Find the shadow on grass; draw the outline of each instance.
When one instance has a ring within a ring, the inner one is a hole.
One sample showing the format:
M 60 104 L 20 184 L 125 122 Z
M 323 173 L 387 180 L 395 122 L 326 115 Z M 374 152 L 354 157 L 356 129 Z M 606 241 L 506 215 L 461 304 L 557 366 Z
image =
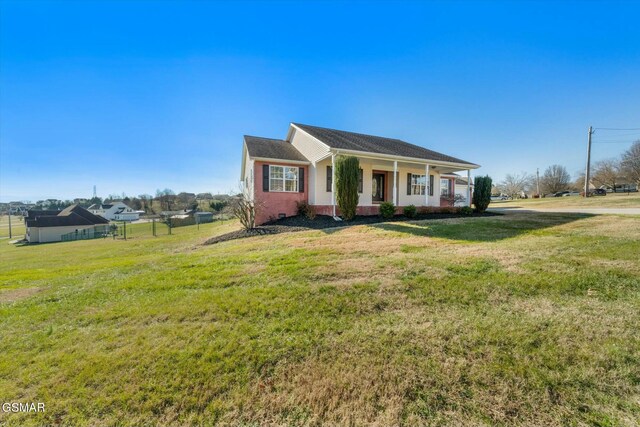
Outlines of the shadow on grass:
M 515 237 L 532 232 L 573 222 L 593 216 L 589 214 L 545 213 L 515 213 L 504 217 L 470 218 L 455 222 L 437 221 L 430 221 L 407 223 L 383 223 L 371 225 L 373 227 L 388 231 L 398 232 L 415 236 L 435 237 L 453 240 L 476 242 L 492 242 Z

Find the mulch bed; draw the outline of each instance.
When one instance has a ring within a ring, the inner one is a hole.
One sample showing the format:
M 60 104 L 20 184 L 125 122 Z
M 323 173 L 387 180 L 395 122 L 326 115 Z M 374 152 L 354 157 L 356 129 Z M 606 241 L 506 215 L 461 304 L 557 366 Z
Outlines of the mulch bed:
M 335 221 L 332 216 L 318 215 L 312 220 L 300 215 L 275 220 L 250 230 L 239 230 L 213 237 L 205 242 L 204 245 L 209 245 L 227 241 L 256 236 L 265 235 L 270 235 L 291 232 L 303 231 L 371 224 L 425 220 L 431 220 L 457 218 L 500 216 L 502 213 L 492 212 L 485 212 L 481 214 L 475 213 L 468 215 L 435 213 L 427 214 L 420 214 L 413 218 L 409 218 L 402 215 L 395 216 L 390 219 L 384 219 L 379 216 L 358 216 L 350 221 Z

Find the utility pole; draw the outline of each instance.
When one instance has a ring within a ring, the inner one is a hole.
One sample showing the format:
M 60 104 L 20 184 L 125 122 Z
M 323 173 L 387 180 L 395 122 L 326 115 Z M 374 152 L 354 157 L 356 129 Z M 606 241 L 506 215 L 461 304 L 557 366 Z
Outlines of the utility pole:
M 539 179 L 539 168 L 537 168 L 536 171 L 536 178 L 537 194 L 539 198 L 540 196 Z
M 590 169 L 591 147 L 591 145 L 592 135 L 594 131 L 591 125 L 588 130 L 588 144 L 587 157 L 585 177 L 585 186 L 584 190 L 585 196 L 583 197 L 588 197 L 589 195 Z
M 9 203 L 8 217 L 9 225 L 9 239 L 13 238 L 12 237 L 12 233 L 11 216 L 11 203 Z

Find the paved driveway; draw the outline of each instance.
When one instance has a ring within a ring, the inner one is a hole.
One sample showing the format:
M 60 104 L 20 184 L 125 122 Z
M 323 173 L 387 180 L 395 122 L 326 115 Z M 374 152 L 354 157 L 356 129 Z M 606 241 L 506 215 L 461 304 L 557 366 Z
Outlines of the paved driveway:
M 510 207 L 497 207 L 491 208 L 491 207 L 487 210 L 496 212 L 507 213 L 511 212 L 516 213 L 520 212 L 525 213 L 529 212 L 552 213 L 579 213 L 599 215 L 600 214 L 617 214 L 636 215 L 640 215 L 640 208 L 542 208 L 528 207 L 530 208 Z

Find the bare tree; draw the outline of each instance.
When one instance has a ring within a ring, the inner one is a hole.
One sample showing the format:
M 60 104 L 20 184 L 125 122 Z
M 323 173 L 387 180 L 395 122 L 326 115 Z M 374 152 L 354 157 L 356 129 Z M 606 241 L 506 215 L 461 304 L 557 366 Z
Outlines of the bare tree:
M 640 139 L 633 143 L 631 147 L 622 155 L 621 166 L 623 173 L 629 181 L 633 182 L 640 186 Z
M 614 191 L 615 191 L 617 185 L 621 184 L 624 180 L 624 176 L 619 161 L 615 159 L 606 159 L 597 162 L 593 167 L 592 178 L 592 182 L 597 185 L 609 187 Z
M 545 171 L 540 181 L 542 193 L 554 193 L 565 190 L 570 186 L 571 181 L 571 177 L 564 166 L 558 165 L 557 164 L 548 167 Z
M 229 204 L 229 208 L 231 211 L 233 216 L 238 219 L 245 230 L 249 230 L 255 228 L 255 223 L 256 217 L 262 208 L 262 203 L 251 197 L 251 193 L 248 189 L 244 188 L 240 193 L 232 197 Z
M 152 205 L 152 201 L 153 197 L 151 195 L 147 194 L 141 194 L 137 197 L 141 201 L 142 209 L 147 213 L 151 210 L 153 214 Z
M 527 192 L 531 186 L 532 180 L 532 176 L 525 172 L 518 174 L 507 174 L 502 182 L 498 186 L 501 192 L 509 196 L 514 198 L 518 197 L 523 193 Z
M 164 190 L 156 190 L 156 198 L 160 203 L 160 209 L 171 210 L 172 205 L 175 203 L 176 196 L 172 189 L 165 188 Z

